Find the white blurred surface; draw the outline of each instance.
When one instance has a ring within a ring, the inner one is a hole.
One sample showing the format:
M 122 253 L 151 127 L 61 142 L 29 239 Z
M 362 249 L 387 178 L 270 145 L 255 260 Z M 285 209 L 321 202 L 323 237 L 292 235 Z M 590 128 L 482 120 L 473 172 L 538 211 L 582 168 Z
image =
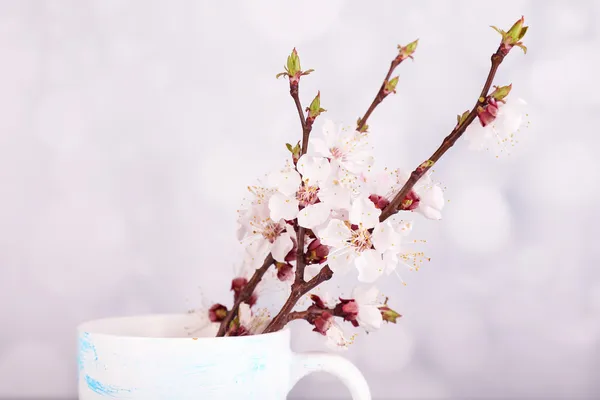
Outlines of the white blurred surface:
M 352 123 L 368 106 L 399 44 L 421 38 L 415 62 L 401 65 L 398 95 L 387 99 L 369 120 L 379 163 L 409 169 L 427 157 L 454 125 L 456 114 L 472 107 L 500 38 L 488 26 L 507 27 L 524 13 L 531 28 L 526 38 L 529 55 L 515 49 L 502 66 L 496 83 L 514 85 L 514 94 L 528 100 L 530 127 L 523 131 L 511 155 L 497 159 L 491 154 L 469 152 L 462 142 L 437 165 L 435 178 L 448 188 L 444 221 L 416 221 L 417 236 L 428 240 L 425 250 L 433 260 L 408 278 L 407 288 L 393 281 L 381 287 L 404 317 L 398 325 L 359 339 L 346 355 L 361 367 L 378 398 L 592 398 L 600 396 L 600 257 L 599 166 L 600 78 L 600 3 L 593 1 L 513 1 L 247 2 L 74 0 L 70 1 L 0 0 L 0 396 L 73 396 L 75 392 L 75 326 L 83 320 L 112 315 L 183 311 L 209 300 L 229 302 L 228 283 L 236 263 L 235 212 L 248 184 L 282 162 L 287 153 L 283 144 L 299 136 L 297 117 L 284 80 L 274 80 L 292 47 L 298 47 L 303 66 L 317 71 L 302 81 L 301 94 L 306 103 L 319 88 L 328 117 Z M 340 382 L 316 375 L 299 383 L 293 396 L 336 399 L 347 396 Z M 301 323 L 294 325 L 298 350 L 319 347 L 321 340 Z

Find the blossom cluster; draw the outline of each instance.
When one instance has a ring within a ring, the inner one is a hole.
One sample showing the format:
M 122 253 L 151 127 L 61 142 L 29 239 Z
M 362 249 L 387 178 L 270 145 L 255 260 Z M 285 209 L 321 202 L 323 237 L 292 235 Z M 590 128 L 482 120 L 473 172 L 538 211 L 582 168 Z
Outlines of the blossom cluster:
M 514 143 L 514 135 L 524 123 L 524 101 L 509 97 L 513 85 L 497 87 L 489 92 L 496 69 L 513 46 L 524 48 L 521 41 L 527 29 L 521 19 L 507 32 L 501 31 L 502 41 L 492 60 L 493 65 L 482 95 L 472 111 L 459 115 L 456 127 L 431 158 L 412 171 L 378 166 L 375 162 L 370 136 L 366 120 L 376 106 L 388 95 L 396 91 L 398 77 L 390 78 L 391 72 L 405 59 L 411 58 L 417 47 L 417 41 L 401 46 L 388 74 L 370 109 L 354 128 L 328 120 L 323 122 L 320 133 L 309 136 L 316 118 L 325 111 L 320 105 L 320 92 L 306 110 L 306 116 L 300 110 L 298 92 L 300 78 L 313 70 L 303 71 L 295 48 L 288 58 L 284 73 L 278 74 L 289 78 L 290 92 L 299 109 L 303 131 L 303 141 L 294 146 L 287 144 L 290 155 L 281 167 L 270 173 L 256 185 L 249 187 L 249 197 L 238 212 L 238 238 L 244 247 L 242 272 L 231 282 L 236 306 L 231 310 L 220 304 L 215 304 L 207 311 L 215 329 L 220 326 L 222 335 L 236 336 L 261 333 L 277 320 L 281 326 L 294 319 L 304 319 L 313 326 L 313 330 L 327 337 L 329 343 L 337 347 L 346 347 L 350 342 L 337 322 L 336 318 L 368 331 L 379 329 L 384 321 L 395 323 L 400 314 L 390 308 L 374 284 L 383 277 L 395 276 L 402 280 L 398 271 L 400 267 L 414 268 L 421 253 L 416 253 L 410 246 L 416 241 L 411 235 L 415 215 L 434 220 L 441 219 L 445 202 L 443 189 L 432 178 L 431 166 L 463 133 L 472 150 L 499 148 L 501 152 Z M 276 269 L 275 279 L 288 284 L 292 291 L 286 307 L 273 319 L 265 312 L 252 309 L 257 301 L 256 286 L 271 265 Z M 342 276 L 352 271 L 358 283 L 348 298 L 319 295 L 312 289 L 332 276 Z M 308 295 L 312 303 L 305 311 L 292 311 L 300 295 Z M 323 270 L 330 274 L 313 284 Z

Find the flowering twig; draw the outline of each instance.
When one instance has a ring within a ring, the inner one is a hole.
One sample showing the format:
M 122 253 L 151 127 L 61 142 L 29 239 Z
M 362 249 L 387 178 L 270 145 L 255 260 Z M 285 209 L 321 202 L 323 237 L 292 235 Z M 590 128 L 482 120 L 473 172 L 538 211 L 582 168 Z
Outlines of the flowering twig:
M 288 63 L 286 67 L 286 72 L 278 75 L 287 75 L 290 87 L 290 94 L 294 101 L 300 119 L 302 131 L 302 141 L 300 154 L 293 154 L 298 158 L 307 153 L 310 133 L 311 133 L 314 120 L 325 110 L 320 107 L 320 91 L 306 110 L 307 118 L 304 114 L 299 96 L 299 87 L 300 77 L 308 74 L 314 70 L 311 69 L 305 72 L 301 70 L 300 59 L 295 47 L 288 59 Z M 295 279 L 294 284 L 304 283 L 304 272 L 305 268 L 304 249 L 306 231 L 304 227 L 298 226 L 297 235 L 297 245 L 296 268 Z
M 399 52 L 395 59 L 391 62 L 390 67 L 379 90 L 376 95 L 373 101 L 366 112 L 363 117 L 358 119 L 357 124 L 357 131 L 362 132 L 366 131 L 368 129 L 367 120 L 375 109 L 390 93 L 395 92 L 395 89 L 398 82 L 398 77 L 390 79 L 393 72 L 398 65 L 407 58 L 413 58 L 412 56 L 418 44 L 418 39 L 405 46 L 398 46 Z
M 221 323 L 216 337 L 220 337 L 225 335 L 231 322 L 237 315 L 240 304 L 247 301 L 252 295 L 258 284 L 268 269 L 275 261 L 270 253 L 266 258 L 261 267 L 256 270 L 251 278 L 241 291 L 235 301 L 233 306 Z
M 485 83 L 478 99 L 474 107 L 468 114 L 466 113 L 459 117 L 459 121 L 455 127 L 429 159 L 419 165 L 411 174 L 407 181 L 383 211 L 380 216 L 380 221 L 383 221 L 392 215 L 396 213 L 402 202 L 422 176 L 449 150 L 462 135 L 470 124 L 476 119 L 478 110 L 485 102 L 494 79 L 496 73 L 506 54 L 502 50 L 502 46 L 491 56 L 491 67 Z
M 316 96 L 306 110 L 309 116 L 305 119 L 301 107 L 296 84 L 296 91 L 292 90 L 292 86 L 290 83 L 290 94 L 292 95 L 298 111 L 302 125 L 303 134 L 302 147 L 300 155 L 301 156 L 306 154 L 308 147 L 309 137 L 312 130 L 312 126 L 314 121 L 322 112 L 327 111 L 320 107 L 320 91 Z M 306 230 L 304 227 L 298 226 L 297 237 L 297 250 L 296 263 L 295 284 L 299 284 L 304 282 L 304 272 L 306 264 L 304 253 L 304 249 Z

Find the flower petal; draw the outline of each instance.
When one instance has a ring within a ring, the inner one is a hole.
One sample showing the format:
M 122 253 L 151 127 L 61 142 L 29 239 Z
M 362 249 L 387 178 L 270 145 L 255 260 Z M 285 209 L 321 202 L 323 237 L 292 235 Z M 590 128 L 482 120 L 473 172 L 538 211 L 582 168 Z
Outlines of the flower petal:
M 357 256 L 356 252 L 355 252 L 347 248 L 340 252 L 329 253 L 327 261 L 330 268 L 337 276 L 344 275 L 349 271 L 350 267 Z
M 383 319 L 380 311 L 377 306 L 373 305 L 359 305 L 359 310 L 357 318 L 358 322 L 362 326 L 367 330 L 372 329 L 380 329 Z
M 238 314 L 240 325 L 246 328 L 250 327 L 252 323 L 252 312 L 250 306 L 246 303 L 241 303 L 239 306 L 238 310 Z
M 312 151 L 317 154 L 324 157 L 328 157 L 331 155 L 329 149 L 329 148 L 325 140 L 321 138 L 312 138 L 310 139 L 311 149 Z
M 301 182 L 301 178 L 297 171 L 289 167 L 282 170 L 272 172 L 268 177 L 268 181 L 270 185 L 274 187 L 280 192 L 287 196 L 294 196 L 300 186 Z
M 328 160 L 323 157 L 316 157 L 307 155 L 303 155 L 298 159 L 297 166 L 298 171 L 302 175 L 302 179 L 310 185 L 318 185 L 322 182 L 326 181 L 331 172 L 331 166 Z
M 294 219 L 298 215 L 298 211 L 299 201 L 295 198 L 286 196 L 280 193 L 274 193 L 269 200 L 268 205 L 270 212 L 270 218 L 274 221 L 279 221 L 282 219 L 286 220 L 290 220 Z
M 384 272 L 385 266 L 380 253 L 374 250 L 365 250 L 355 259 L 355 265 L 359 272 L 358 279 L 361 282 L 371 283 L 378 279 L 382 274 Z
M 374 228 L 372 234 L 371 239 L 374 246 L 378 251 L 382 253 L 390 250 L 398 252 L 400 251 L 402 236 L 394 229 L 389 221 L 387 221 L 382 223 L 378 223 Z
M 324 123 L 322 129 L 324 140 L 328 150 L 335 142 L 339 133 L 339 129 L 333 121 L 327 118 Z
M 272 246 L 271 253 L 276 261 L 281 262 L 285 262 L 285 258 L 290 251 L 292 250 L 293 246 L 293 242 L 290 234 L 286 231 L 279 236 L 274 242 Z
M 365 305 L 373 305 L 375 304 L 380 293 L 376 286 L 372 286 L 368 288 L 364 286 L 356 286 L 352 293 L 352 298 L 360 305 L 358 306 Z
M 359 197 L 353 201 L 349 215 L 350 222 L 368 229 L 375 227 L 378 223 L 381 210 L 377 209 L 374 203 L 366 197 Z
M 342 221 L 338 219 L 332 219 L 328 224 L 326 228 L 318 232 L 319 240 L 320 238 L 321 243 L 338 249 L 342 248 L 346 246 L 348 241 L 351 237 L 351 231 L 346 224 Z
M 323 202 L 328 204 L 332 209 L 350 209 L 351 203 L 351 199 L 352 193 L 350 189 L 345 187 L 337 180 L 333 180 L 332 182 L 328 182 L 325 184 L 321 185 L 318 195 L 319 199 Z
M 385 267 L 384 269 L 386 274 L 388 275 L 392 273 L 396 268 L 398 264 L 399 260 L 399 259 L 396 252 L 390 251 L 388 251 L 383 254 L 383 259 Z
M 350 343 L 350 341 L 345 338 L 343 330 L 342 330 L 337 323 L 333 323 L 326 332 L 327 342 L 328 347 L 337 350 L 347 350 Z
M 327 204 L 323 203 L 316 203 L 318 204 L 309 205 L 303 209 L 298 213 L 298 224 L 303 227 L 310 229 L 312 229 L 319 225 L 324 223 L 329 217 L 331 213 L 331 208 Z

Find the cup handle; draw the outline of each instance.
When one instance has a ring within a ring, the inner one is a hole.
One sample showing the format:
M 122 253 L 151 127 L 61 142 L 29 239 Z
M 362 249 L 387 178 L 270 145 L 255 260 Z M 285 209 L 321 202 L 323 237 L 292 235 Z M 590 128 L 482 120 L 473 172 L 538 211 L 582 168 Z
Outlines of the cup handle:
M 313 372 L 322 371 L 327 372 L 341 379 L 342 381 L 350 391 L 353 400 L 371 400 L 371 394 L 367 383 L 364 377 L 355 365 L 346 359 L 337 355 L 320 352 L 314 352 L 310 353 L 294 353 L 292 357 L 292 369 L 290 386 L 290 390 L 303 377 Z

